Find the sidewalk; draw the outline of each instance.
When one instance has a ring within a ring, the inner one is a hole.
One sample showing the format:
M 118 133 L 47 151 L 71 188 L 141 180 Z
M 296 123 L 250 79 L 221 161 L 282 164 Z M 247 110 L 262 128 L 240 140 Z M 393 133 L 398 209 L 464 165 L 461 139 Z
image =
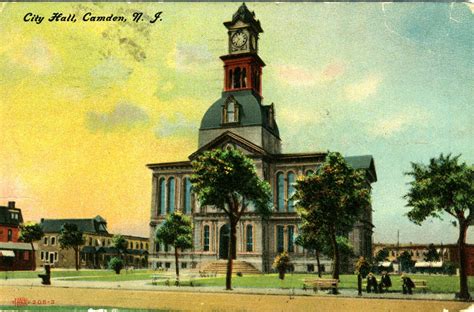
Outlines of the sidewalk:
M 30 279 L 4 279 L 0 280 L 0 286 L 22 286 L 24 287 L 65 288 L 106 289 L 121 290 L 135 290 L 139 291 L 144 290 L 148 291 L 181 292 L 208 293 L 222 293 L 272 295 L 282 295 L 291 297 L 296 296 L 325 296 L 335 298 L 339 297 L 352 298 L 359 298 L 357 290 L 351 289 L 339 289 L 340 294 L 336 295 L 331 294 L 326 291 L 321 291 L 316 293 L 311 290 L 295 289 L 265 288 L 246 288 L 240 287 L 228 292 L 222 287 L 200 287 L 151 285 L 151 281 L 144 280 L 132 281 L 120 281 L 116 282 L 104 281 L 75 281 L 62 278 L 52 278 L 51 285 L 42 285 L 39 278 Z M 454 294 L 448 293 L 435 294 L 433 293 L 422 293 L 416 292 L 412 295 L 404 295 L 400 292 L 392 292 L 380 294 L 364 292 L 361 298 L 388 299 L 421 300 L 455 301 Z

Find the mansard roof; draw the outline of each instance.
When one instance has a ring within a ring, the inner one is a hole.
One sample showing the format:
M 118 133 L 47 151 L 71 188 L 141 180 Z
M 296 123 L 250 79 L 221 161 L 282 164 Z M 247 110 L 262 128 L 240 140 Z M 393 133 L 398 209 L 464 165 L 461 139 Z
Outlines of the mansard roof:
M 269 115 L 269 110 L 270 106 L 262 105 L 260 97 L 256 95 L 250 90 L 240 90 L 238 91 L 229 91 L 223 92 L 221 98 L 211 105 L 204 115 L 201 121 L 200 130 L 217 129 L 225 127 L 222 123 L 222 113 L 223 107 L 227 99 L 232 96 L 236 101 L 239 106 L 239 121 L 238 125 L 231 125 L 234 127 L 257 126 L 262 126 L 277 137 L 280 138 L 278 127 L 274 119 L 271 126 L 270 124 Z
M 23 223 L 23 219 L 22 214 L 20 209 L 16 208 L 12 208 L 5 206 L 0 206 L 0 224 L 5 225 L 7 225 L 18 226 Z M 13 212 L 18 215 L 18 219 L 12 218 L 12 212 Z
M 45 233 L 60 233 L 62 226 L 66 223 L 71 223 L 77 225 L 78 229 L 79 230 L 85 233 L 100 234 L 108 234 L 106 223 L 105 219 L 100 216 L 96 216 L 95 218 L 85 219 L 42 219 L 40 224 L 42 228 Z
M 345 159 L 349 165 L 351 165 L 352 168 L 357 169 L 365 169 L 368 173 L 370 175 L 371 181 L 372 183 L 377 181 L 377 177 L 375 167 L 374 160 L 372 155 L 363 155 L 359 156 L 351 156 L 345 157 Z

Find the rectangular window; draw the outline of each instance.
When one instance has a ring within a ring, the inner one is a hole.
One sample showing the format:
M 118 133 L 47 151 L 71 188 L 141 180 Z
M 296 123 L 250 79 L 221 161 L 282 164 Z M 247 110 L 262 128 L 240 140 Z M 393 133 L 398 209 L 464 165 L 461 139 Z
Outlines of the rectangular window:
M 277 228 L 277 252 L 282 253 L 284 250 L 284 226 L 282 225 L 278 225 Z
M 48 238 L 46 235 L 43 240 L 44 245 L 48 245 Z
M 188 268 L 187 267 L 187 263 L 186 262 L 182 262 L 181 264 L 181 268 L 184 269 Z
M 209 227 L 210 226 L 206 225 L 204 227 L 203 250 L 204 251 L 209 251 L 209 235 L 210 235 L 209 231 Z
M 23 258 L 23 260 L 28 261 L 29 259 L 29 251 L 24 251 Z
M 40 259 L 43 260 L 44 260 L 44 253 L 42 250 L 40 253 Z
M 56 243 L 56 237 L 51 237 L 51 244 L 53 247 Z
M 287 227 L 288 239 L 288 252 L 294 252 L 294 227 L 295 226 L 291 225 Z
M 249 224 L 246 228 L 246 251 L 248 252 L 252 252 L 253 250 L 253 226 Z
M 165 266 L 168 270 L 171 266 L 170 262 L 166 262 L 165 265 Z
M 58 252 L 56 252 L 55 251 L 54 256 L 55 261 L 58 261 Z

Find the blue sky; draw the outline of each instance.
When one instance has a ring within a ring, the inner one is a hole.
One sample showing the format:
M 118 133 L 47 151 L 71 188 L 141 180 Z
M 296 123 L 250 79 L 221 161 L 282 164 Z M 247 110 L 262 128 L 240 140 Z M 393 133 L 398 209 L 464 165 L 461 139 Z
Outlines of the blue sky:
M 229 20 L 239 3 L 4 3 L 0 7 L 0 36 L 5 40 L 0 49 L 0 107 L 5 129 L 0 144 L 11 153 L 3 155 L 0 164 L 0 196 L 3 201 L 17 200 L 27 220 L 38 220 L 42 217 L 92 217 L 99 214 L 108 220 L 111 231 L 147 235 L 151 193 L 151 173 L 144 165 L 148 163 L 184 160 L 197 148 L 197 131 L 204 112 L 221 95 L 223 74 L 220 56 L 227 53 L 227 32 L 222 23 Z M 410 162 L 425 162 L 441 153 L 462 154 L 461 160 L 474 163 L 473 52 L 474 32 L 473 5 L 464 3 L 249 3 L 248 7 L 255 12 L 265 32 L 260 37 L 260 55 L 267 65 L 263 74 L 263 95 L 266 104 L 274 103 L 285 152 L 338 151 L 345 155 L 374 155 L 379 181 L 373 185 L 374 241 L 395 242 L 399 229 L 401 242 L 454 243 L 458 232 L 447 219 L 442 222 L 429 220 L 421 227 L 411 224 L 404 215 L 408 210 L 402 197 L 407 191 L 405 172 L 410 169 Z M 151 17 L 158 10 L 163 12 L 163 21 L 157 24 L 59 23 L 23 23 L 23 16 L 29 12 L 48 16 L 53 12 L 129 15 L 138 10 Z

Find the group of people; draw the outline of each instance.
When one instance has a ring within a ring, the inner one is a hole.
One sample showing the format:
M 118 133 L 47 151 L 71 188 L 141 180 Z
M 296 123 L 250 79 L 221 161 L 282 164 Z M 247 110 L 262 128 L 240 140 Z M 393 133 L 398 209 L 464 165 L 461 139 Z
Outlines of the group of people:
M 383 271 L 382 274 L 381 279 L 379 284 L 376 278 L 372 272 L 369 273 L 367 277 L 367 288 L 366 288 L 368 293 L 371 293 L 372 291 L 376 293 L 378 292 L 382 293 L 384 289 L 387 289 L 392 286 L 391 278 L 390 277 L 387 272 Z
M 371 293 L 372 291 L 376 293 L 381 293 L 391 287 L 392 285 L 391 279 L 388 273 L 384 271 L 381 276 L 380 283 L 378 283 L 377 279 L 374 274 L 370 272 L 367 277 L 367 293 Z M 412 294 L 412 290 L 415 286 L 414 282 L 410 278 L 403 273 L 401 277 L 402 281 L 402 288 L 403 294 Z

